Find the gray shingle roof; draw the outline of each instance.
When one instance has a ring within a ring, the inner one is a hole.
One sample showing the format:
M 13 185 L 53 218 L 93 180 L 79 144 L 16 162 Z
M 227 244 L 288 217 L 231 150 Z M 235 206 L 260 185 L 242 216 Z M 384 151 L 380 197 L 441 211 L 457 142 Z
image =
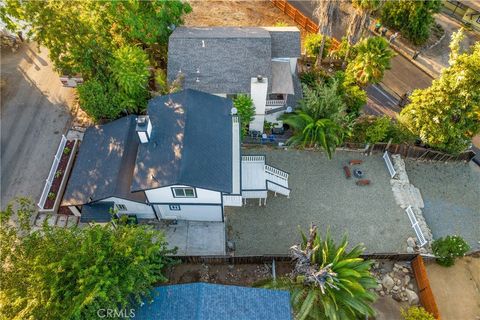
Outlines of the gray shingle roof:
M 62 205 L 80 205 L 114 196 L 141 202 L 146 200 L 144 193 L 130 193 L 130 186 L 134 168 L 138 142 L 135 132 L 135 115 L 130 115 L 106 124 L 88 128 L 85 134 L 64 194 Z
M 265 27 L 264 29 L 268 31 L 271 37 L 271 46 L 272 58 L 287 58 L 297 57 L 297 58 L 301 56 L 301 43 L 300 32 L 297 27 Z
M 271 59 L 277 57 L 300 57 L 300 33 L 297 28 L 206 27 L 200 28 L 178 27 L 169 38 L 168 63 L 168 81 L 173 81 L 181 71 L 184 76 L 184 87 L 212 93 L 225 93 L 229 94 L 244 93 L 250 93 L 250 84 L 251 78 L 261 75 L 270 79 L 272 74 L 271 65 Z M 269 79 L 269 90 L 272 83 Z
M 157 97 L 151 100 L 148 105 L 148 112 L 152 125 L 152 130 L 150 142 L 139 145 L 134 176 L 131 189 L 135 191 L 180 184 L 224 192 L 231 192 L 232 188 L 232 124 L 230 112 L 233 105 L 231 100 L 194 90 L 188 89 L 178 93 Z

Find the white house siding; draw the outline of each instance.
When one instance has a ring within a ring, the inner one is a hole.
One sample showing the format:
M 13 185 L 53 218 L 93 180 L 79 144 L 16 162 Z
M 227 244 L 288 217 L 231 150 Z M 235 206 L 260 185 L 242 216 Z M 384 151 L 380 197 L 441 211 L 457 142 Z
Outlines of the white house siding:
M 180 210 L 172 210 L 170 204 L 155 204 L 155 209 L 160 219 L 176 219 L 180 220 L 201 221 L 222 221 L 222 205 L 207 205 L 185 204 L 181 204 L 173 205 L 180 208 Z
M 132 214 L 136 215 L 138 219 L 156 219 L 156 217 L 152 207 L 150 205 L 137 202 L 114 197 L 110 197 L 101 201 L 107 201 L 113 202 L 117 205 L 118 204 L 122 204 L 126 206 L 127 210 L 123 211 L 118 210 L 117 214 Z
M 173 195 L 172 188 L 179 187 L 190 187 L 185 185 L 176 185 L 174 186 L 164 187 L 145 191 L 148 201 L 153 204 L 157 204 L 170 203 L 174 204 L 176 203 L 199 204 L 221 204 L 221 192 L 213 191 L 199 188 L 195 188 L 196 192 L 196 198 L 175 198 Z
M 263 132 L 264 121 L 265 119 L 265 112 L 266 102 L 268 87 L 268 79 L 264 78 L 260 83 L 256 77 L 251 79 L 251 96 L 255 109 L 255 115 L 253 120 L 250 124 L 250 130 L 254 130 L 258 131 Z

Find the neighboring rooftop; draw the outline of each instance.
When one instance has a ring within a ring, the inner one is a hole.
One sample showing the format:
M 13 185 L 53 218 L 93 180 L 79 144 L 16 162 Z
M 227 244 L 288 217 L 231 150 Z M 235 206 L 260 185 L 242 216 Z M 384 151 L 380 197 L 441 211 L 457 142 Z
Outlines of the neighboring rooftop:
M 191 89 L 187 89 L 177 93 L 153 98 L 148 105 L 148 112 L 152 125 L 152 131 L 149 143 L 139 144 L 132 186 L 132 190 L 137 191 L 173 185 L 186 185 L 229 193 L 232 191 L 232 122 L 230 113 L 233 105 L 231 100 Z
M 114 196 L 141 202 L 146 201 L 143 193 L 130 193 L 130 186 L 134 168 L 138 142 L 135 132 L 135 122 L 136 116 L 130 115 L 106 124 L 87 128 L 64 195 L 62 205 L 80 205 Z
M 190 319 L 202 320 L 207 319 L 225 319 L 238 320 L 242 319 L 257 320 L 291 320 L 290 294 L 286 291 L 255 288 L 202 283 L 161 286 L 154 289 L 153 303 L 147 303 L 136 310 L 134 319 L 143 320 L 177 319 L 175 320 Z
M 251 78 L 260 75 L 269 79 L 269 89 L 271 89 L 272 68 L 271 63 L 272 58 L 295 58 L 300 56 L 300 31 L 295 27 L 266 28 L 258 27 L 177 27 L 169 39 L 168 62 L 168 78 L 171 82 L 181 73 L 184 77 L 184 87 L 200 90 L 211 93 L 225 93 L 229 94 L 250 93 L 250 84 Z
M 104 223 L 112 221 L 112 211 L 114 208 L 114 202 L 106 202 L 102 201 L 91 204 L 83 205 L 82 210 L 82 214 L 80 218 L 80 222 L 85 223 L 91 222 L 100 223 Z

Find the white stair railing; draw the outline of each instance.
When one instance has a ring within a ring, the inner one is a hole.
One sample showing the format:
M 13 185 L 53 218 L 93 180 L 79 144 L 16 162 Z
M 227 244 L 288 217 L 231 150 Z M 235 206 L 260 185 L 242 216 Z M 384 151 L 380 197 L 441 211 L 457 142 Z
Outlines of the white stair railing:
M 265 156 L 259 155 L 243 155 L 242 157 L 242 161 L 251 162 L 265 161 Z
M 406 212 L 413 228 L 419 241 L 419 243 L 420 247 L 424 246 L 427 242 L 425 238 L 417 220 L 411 206 L 410 206 L 406 208 Z
M 388 170 L 391 177 L 392 178 L 394 178 L 396 175 L 397 174 L 392 162 L 389 154 L 386 150 L 383 156 L 383 160 L 384 159 Z

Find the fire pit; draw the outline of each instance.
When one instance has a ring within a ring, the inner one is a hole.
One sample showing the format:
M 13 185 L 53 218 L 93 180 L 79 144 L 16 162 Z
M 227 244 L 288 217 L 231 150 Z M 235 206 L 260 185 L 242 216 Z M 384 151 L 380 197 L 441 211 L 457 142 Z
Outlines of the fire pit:
M 364 173 L 363 171 L 359 169 L 355 169 L 354 171 L 353 169 L 353 173 L 356 178 L 362 178 L 364 177 Z

